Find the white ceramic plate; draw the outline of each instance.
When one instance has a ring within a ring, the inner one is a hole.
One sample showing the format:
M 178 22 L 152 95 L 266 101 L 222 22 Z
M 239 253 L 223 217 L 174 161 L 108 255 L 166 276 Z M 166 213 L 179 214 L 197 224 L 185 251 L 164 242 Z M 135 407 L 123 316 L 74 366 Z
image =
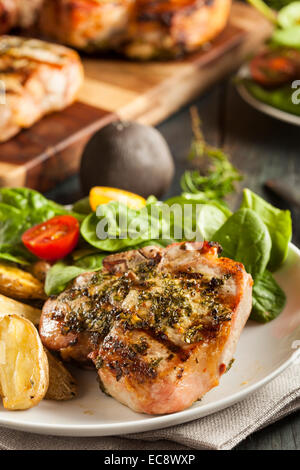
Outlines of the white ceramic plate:
M 238 82 L 236 86 L 239 93 L 244 100 L 250 105 L 261 112 L 282 121 L 287 122 L 294 125 L 300 126 L 300 116 L 295 115 L 281 110 L 259 100 L 252 95 L 244 84 L 243 82 Z M 249 78 L 249 68 L 247 64 L 241 67 L 237 75 L 238 78 Z
M 284 265 L 276 274 L 276 278 L 287 295 L 287 303 L 285 309 L 277 319 L 265 325 L 249 322 L 244 329 L 238 345 L 234 364 L 228 373 L 223 377 L 219 386 L 208 393 L 201 402 L 195 403 L 190 409 L 169 415 L 159 416 L 149 416 L 136 413 L 101 392 L 96 381 L 96 374 L 92 371 L 73 370 L 80 384 L 80 396 L 72 401 L 64 402 L 43 401 L 36 407 L 26 411 L 9 412 L 0 407 L 0 426 L 31 432 L 56 435 L 75 436 L 99 436 L 139 432 L 161 428 L 190 421 L 210 414 L 227 407 L 241 400 L 274 378 L 300 356 L 300 348 L 296 349 L 296 341 L 300 339 L 300 252 L 294 245 L 290 245 L 288 257 Z

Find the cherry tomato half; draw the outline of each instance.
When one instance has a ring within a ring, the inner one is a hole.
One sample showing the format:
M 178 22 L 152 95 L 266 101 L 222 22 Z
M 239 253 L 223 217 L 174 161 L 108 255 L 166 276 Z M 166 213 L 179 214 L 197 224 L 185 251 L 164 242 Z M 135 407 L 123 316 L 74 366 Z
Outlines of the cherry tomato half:
M 75 248 L 79 238 L 79 223 L 75 217 L 68 215 L 54 217 L 43 223 L 37 225 L 27 230 L 22 236 L 22 241 L 28 250 L 38 257 L 50 261 L 54 261 L 63 258 Z
M 270 52 L 265 52 L 253 58 L 250 64 L 250 69 L 251 75 L 254 81 L 265 87 L 274 87 L 282 85 L 292 80 L 296 74 L 296 68 L 295 64 L 291 58 L 277 52 L 272 51 Z

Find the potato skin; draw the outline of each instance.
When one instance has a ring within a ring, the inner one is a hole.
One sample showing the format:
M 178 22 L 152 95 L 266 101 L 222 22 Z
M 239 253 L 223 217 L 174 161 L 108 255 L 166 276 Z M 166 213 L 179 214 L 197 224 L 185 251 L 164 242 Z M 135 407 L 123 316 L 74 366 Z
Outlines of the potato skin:
M 38 260 L 31 266 L 30 271 L 33 276 L 44 284 L 46 277 L 47 273 L 51 267 L 50 263 L 44 260 Z
M 9 314 L 15 314 L 25 318 L 30 321 L 36 326 L 38 327 L 41 314 L 41 310 L 30 305 L 25 304 L 0 294 L 0 317 Z
M 43 284 L 30 273 L 11 265 L 5 264 L 0 264 L 0 293 L 9 297 L 17 299 L 46 299 Z
M 77 395 L 77 385 L 76 381 L 60 360 L 55 357 L 44 347 L 48 359 L 49 367 L 49 386 L 45 398 L 46 400 L 65 401 L 75 398 Z

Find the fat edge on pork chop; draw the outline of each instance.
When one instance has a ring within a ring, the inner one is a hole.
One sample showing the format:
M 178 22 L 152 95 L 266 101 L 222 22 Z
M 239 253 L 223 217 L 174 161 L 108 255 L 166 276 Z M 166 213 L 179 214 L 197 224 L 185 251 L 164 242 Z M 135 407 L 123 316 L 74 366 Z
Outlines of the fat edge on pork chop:
M 87 273 L 79 276 L 60 296 L 50 298 L 44 305 L 40 325 L 40 334 L 45 347 L 59 351 L 63 359 L 86 363 L 91 362 L 96 366 L 102 390 L 135 411 L 151 414 L 171 413 L 185 409 L 219 383 L 220 378 L 230 365 L 235 351 L 238 339 L 251 311 L 252 301 L 252 279 L 241 264 L 217 255 L 221 250 L 218 244 L 210 242 L 186 242 L 168 246 L 164 249 L 154 246 L 111 255 L 104 259 L 102 272 Z

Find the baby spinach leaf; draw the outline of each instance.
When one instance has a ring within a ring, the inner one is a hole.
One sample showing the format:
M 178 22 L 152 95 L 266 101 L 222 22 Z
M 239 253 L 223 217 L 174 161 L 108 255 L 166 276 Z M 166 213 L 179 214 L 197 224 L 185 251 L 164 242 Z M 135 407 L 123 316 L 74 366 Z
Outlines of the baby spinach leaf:
M 265 323 L 275 319 L 280 314 L 284 307 L 286 300 L 286 296 L 269 271 L 266 271 L 256 278 L 253 289 L 253 306 L 250 318 L 255 321 Z
M 28 188 L 0 188 L 0 202 L 19 210 L 25 215 L 31 225 L 42 222 L 57 215 L 71 214 L 81 220 L 82 216 L 68 210 L 63 206 L 45 198 L 43 195 L 38 192 Z
M 30 253 L 26 248 L 20 245 L 15 245 L 15 246 L 7 244 L 4 244 L 0 245 L 0 259 L 11 262 L 24 265 L 28 265 L 32 263 L 32 262 L 36 260 L 35 256 Z
M 278 14 L 277 19 L 277 21 L 279 25 L 282 29 L 287 29 L 293 26 L 298 25 L 299 25 L 300 19 L 300 2 L 298 1 L 292 1 L 287 5 L 282 8 Z
M 300 47 L 300 27 L 299 25 L 295 25 L 285 29 L 276 29 L 273 34 L 272 37 L 272 41 L 278 45 L 293 48 L 299 49 Z
M 72 209 L 77 213 L 82 214 L 86 214 L 86 215 L 92 212 L 92 210 L 90 206 L 89 198 L 88 196 L 86 197 L 81 199 L 74 203 Z
M 123 204 L 116 202 L 112 202 L 97 207 L 97 213 L 93 213 L 87 216 L 84 220 L 81 227 L 81 235 L 89 244 L 95 247 L 99 250 L 112 252 L 121 251 L 131 247 L 138 246 L 157 238 L 161 244 L 165 245 L 174 241 L 172 238 L 168 237 L 171 227 L 168 219 L 164 214 L 161 203 L 151 199 L 144 209 L 134 210 L 129 208 Z
M 243 263 L 246 271 L 252 275 L 254 279 L 264 272 L 269 261 L 271 249 L 271 239 L 267 228 L 258 215 L 252 209 L 243 208 L 234 213 L 214 235 L 213 240 L 220 243 L 223 249 L 223 255 L 236 261 Z
M 232 213 L 224 201 L 215 199 L 209 199 L 202 194 L 197 194 L 183 193 L 179 196 L 176 196 L 169 199 L 164 202 L 170 206 L 174 204 L 178 204 L 182 205 L 187 204 L 208 204 L 213 205 L 223 212 L 223 213 L 228 219 L 232 214 Z
M 45 291 L 47 295 L 56 295 L 63 291 L 67 286 L 70 281 L 74 279 L 81 274 L 92 271 L 96 271 L 102 269 L 102 262 L 107 253 L 99 253 L 97 254 L 89 255 L 82 258 L 72 264 L 68 264 L 67 260 L 58 261 L 51 267 L 47 274 L 45 284 Z
M 199 234 L 201 234 L 201 238 L 204 240 L 212 240 L 214 234 L 226 221 L 228 217 L 217 207 L 211 204 L 203 204 L 198 206 L 196 212 L 196 229 Z
M 284 211 L 276 208 L 248 189 L 244 189 L 243 198 L 241 208 L 248 208 L 253 210 L 259 216 L 266 226 L 269 232 L 272 241 L 272 245 L 269 263 L 267 268 L 274 272 L 285 260 L 288 252 L 288 247 L 292 234 L 292 223 L 290 211 Z

